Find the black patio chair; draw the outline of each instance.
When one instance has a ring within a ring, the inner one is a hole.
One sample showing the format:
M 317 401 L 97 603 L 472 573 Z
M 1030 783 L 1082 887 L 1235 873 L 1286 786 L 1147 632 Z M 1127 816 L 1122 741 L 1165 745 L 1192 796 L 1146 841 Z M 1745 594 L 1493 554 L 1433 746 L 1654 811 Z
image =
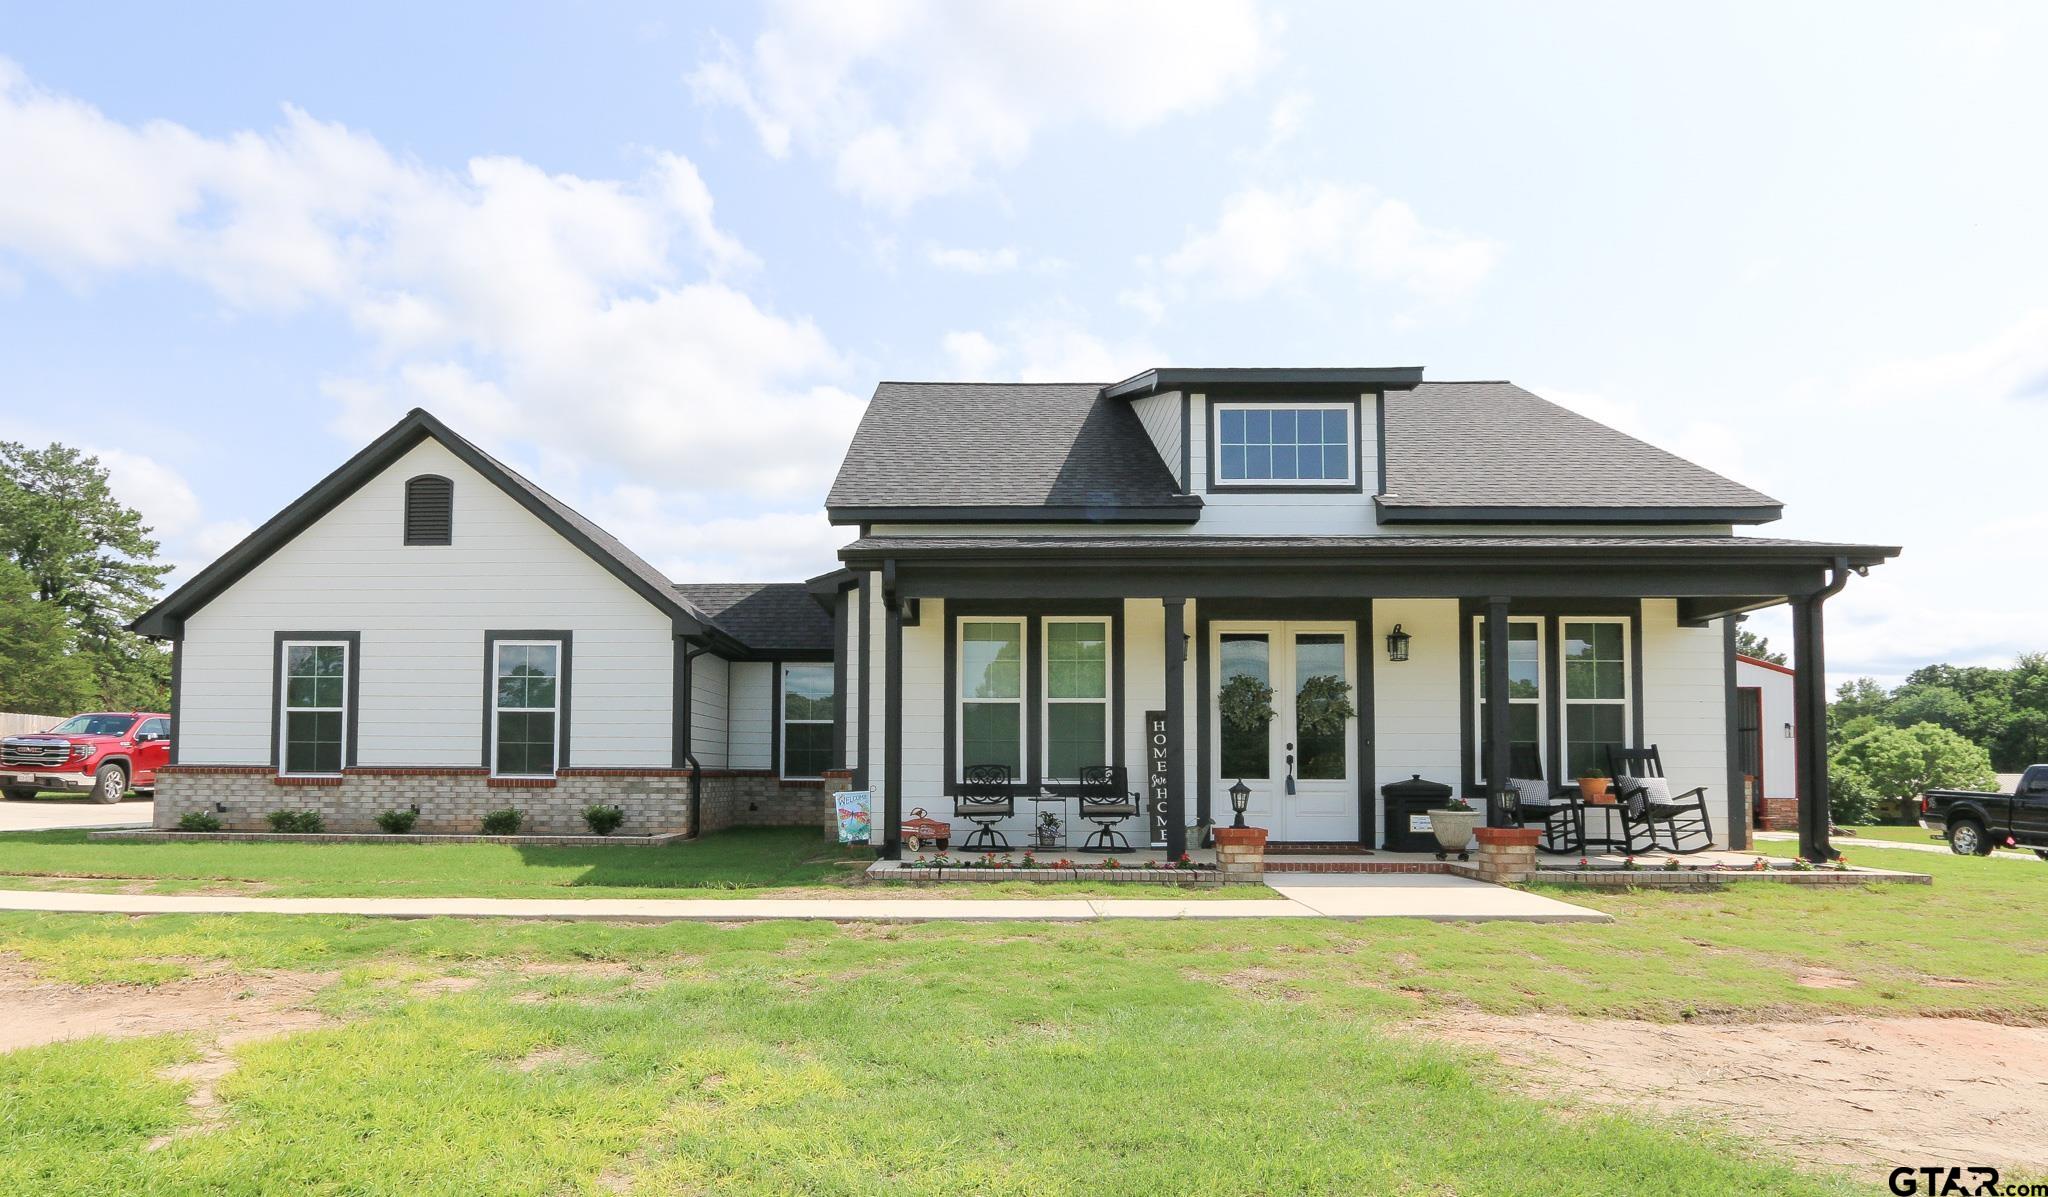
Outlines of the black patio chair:
M 1138 816 L 1142 811 L 1139 794 L 1126 790 L 1127 774 L 1123 766 L 1103 765 L 1082 767 L 1075 789 L 1079 819 L 1097 824 L 1098 830 L 1089 836 L 1078 851 L 1096 853 L 1128 853 L 1134 850 L 1127 839 L 1114 828 L 1116 823 Z
M 1627 852 L 1666 850 L 1674 854 L 1690 854 L 1712 847 L 1711 824 L 1706 805 L 1706 787 L 1698 787 L 1677 795 L 1669 794 L 1658 748 L 1654 745 L 1644 749 L 1607 749 Z M 1692 847 L 1682 847 L 1682 840 L 1696 835 L 1700 841 Z M 1660 828 L 1669 840 L 1669 847 L 1664 849 L 1659 840 Z
M 1015 804 L 1011 768 L 1005 765 L 977 764 L 964 767 L 961 781 L 955 788 L 954 816 L 975 823 L 978 828 L 960 844 L 961 850 L 1010 851 L 1006 836 L 993 828 L 995 824 L 1015 815 Z
M 1582 850 L 1584 845 L 1584 826 L 1576 787 L 1554 788 L 1544 779 L 1511 779 L 1502 799 L 1509 818 L 1515 826 L 1537 825 L 1541 829 L 1539 845 L 1544 852 L 1565 853 Z

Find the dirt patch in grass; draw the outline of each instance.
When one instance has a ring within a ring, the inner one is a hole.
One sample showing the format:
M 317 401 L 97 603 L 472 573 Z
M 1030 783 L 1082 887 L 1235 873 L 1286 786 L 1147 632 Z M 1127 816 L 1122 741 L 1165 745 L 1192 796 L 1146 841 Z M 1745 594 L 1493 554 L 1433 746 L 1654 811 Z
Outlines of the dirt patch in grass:
M 533 1051 L 513 1063 L 514 1069 L 522 1073 L 530 1073 L 549 1068 L 575 1068 L 591 1063 L 596 1058 L 584 1050 L 571 1047 L 548 1047 Z
M 1942 1161 L 1986 1163 L 2034 1172 L 2048 1166 L 2048 1028 L 1963 1019 L 1838 1016 L 1798 1021 L 1663 1024 L 1628 1020 L 1586 1020 L 1550 1015 L 1505 1017 L 1465 1013 L 1423 1025 L 1431 1036 L 1492 1051 L 1518 1070 L 1527 1087 L 1546 1095 L 1710 1118 L 1761 1144 L 1879 1177 L 1898 1165 Z
M 9 1013 L 0 1023 L 0 1051 L 98 1035 L 120 1038 L 195 1031 L 210 1033 L 223 1044 L 323 1025 L 325 1016 L 303 1005 L 311 995 L 335 979 L 334 973 L 270 972 L 257 974 L 217 973 L 152 986 L 110 985 L 83 987 L 51 982 L 19 963 L 0 963 L 0 1007 Z

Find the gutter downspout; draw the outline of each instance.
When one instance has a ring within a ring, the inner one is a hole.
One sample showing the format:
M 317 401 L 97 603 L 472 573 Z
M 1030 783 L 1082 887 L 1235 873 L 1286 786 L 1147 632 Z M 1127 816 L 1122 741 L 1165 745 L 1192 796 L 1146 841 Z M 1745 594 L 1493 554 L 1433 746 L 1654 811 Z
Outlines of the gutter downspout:
M 1800 789 L 1800 856 L 1820 862 L 1838 857 L 1829 840 L 1832 826 L 1828 789 L 1828 762 L 1826 757 L 1827 699 L 1822 608 L 1825 602 L 1845 588 L 1851 571 L 1847 557 L 1837 556 L 1833 560 L 1829 583 L 1797 605 L 1795 612 L 1795 667 L 1799 693 L 1795 708 L 1796 725 L 1804 732 L 1797 741 Z
M 681 673 L 682 687 L 682 717 L 681 756 L 690 769 L 690 798 L 687 825 L 687 837 L 693 841 L 699 837 L 701 802 L 701 767 L 693 751 L 694 713 L 694 658 L 710 651 L 709 647 L 686 639 L 687 647 L 683 656 Z

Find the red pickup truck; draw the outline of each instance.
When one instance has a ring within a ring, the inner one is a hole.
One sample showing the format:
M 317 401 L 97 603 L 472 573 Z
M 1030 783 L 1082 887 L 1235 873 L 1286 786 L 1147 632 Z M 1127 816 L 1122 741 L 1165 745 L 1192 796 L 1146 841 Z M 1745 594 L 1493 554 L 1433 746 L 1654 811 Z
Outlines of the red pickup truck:
M 88 793 L 96 803 L 119 803 L 129 789 L 154 791 L 157 770 L 168 761 L 171 739 L 171 719 L 167 714 L 143 712 L 101 712 L 76 715 L 43 732 L 17 735 L 0 740 L 0 786 L 8 799 L 33 798 L 40 790 Z

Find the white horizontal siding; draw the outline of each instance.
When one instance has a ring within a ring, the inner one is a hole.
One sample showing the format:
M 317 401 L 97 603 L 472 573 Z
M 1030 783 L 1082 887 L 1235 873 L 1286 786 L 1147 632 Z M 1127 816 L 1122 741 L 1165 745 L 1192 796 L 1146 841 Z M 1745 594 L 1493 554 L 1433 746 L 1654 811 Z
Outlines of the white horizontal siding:
M 705 768 L 729 768 L 729 723 L 728 718 L 730 661 L 707 653 L 696 657 L 692 664 L 692 736 L 691 749 L 699 765 Z
M 1656 746 L 1674 793 L 1706 786 L 1716 843 L 1728 843 L 1728 813 L 1739 796 L 1728 794 L 1728 761 L 1727 682 L 1723 621 L 1717 620 L 1697 629 L 1678 626 L 1676 599 L 1647 599 L 1643 605 L 1643 668 L 1644 690 L 1642 744 Z
M 1458 601 L 1454 599 L 1380 599 L 1373 602 L 1372 636 L 1360 652 L 1379 652 L 1373 667 L 1375 770 L 1373 779 L 1374 825 L 1364 838 L 1373 843 L 1384 843 L 1384 812 L 1379 787 L 1416 776 L 1457 788 L 1461 783 L 1462 724 Z M 1396 623 L 1412 638 L 1410 660 L 1390 663 L 1379 650 Z
M 268 763 L 270 752 L 274 634 L 278 631 L 356 631 L 361 639 L 358 761 L 366 765 L 473 766 L 482 763 L 485 630 L 567 629 L 573 631 L 571 765 L 666 766 L 671 752 L 672 629 L 670 619 L 437 443 L 427 440 L 373 479 L 187 620 L 181 658 L 180 759 L 188 763 Z M 403 484 L 419 473 L 441 473 L 454 483 L 454 537 L 450 546 L 407 546 L 402 543 Z
M 1133 401 L 1132 409 L 1171 474 L 1180 478 L 1182 452 L 1181 419 L 1181 396 L 1179 392 L 1167 392 L 1149 396 Z
M 731 687 L 728 704 L 731 767 L 737 769 L 771 769 L 771 702 L 772 666 L 765 662 L 735 662 L 731 668 Z
M 1788 730 L 1796 728 L 1794 700 L 1795 676 L 1738 659 L 1737 666 L 1737 685 L 1761 690 L 1762 798 L 1792 799 L 1797 797 L 1795 770 L 1795 740 Z

